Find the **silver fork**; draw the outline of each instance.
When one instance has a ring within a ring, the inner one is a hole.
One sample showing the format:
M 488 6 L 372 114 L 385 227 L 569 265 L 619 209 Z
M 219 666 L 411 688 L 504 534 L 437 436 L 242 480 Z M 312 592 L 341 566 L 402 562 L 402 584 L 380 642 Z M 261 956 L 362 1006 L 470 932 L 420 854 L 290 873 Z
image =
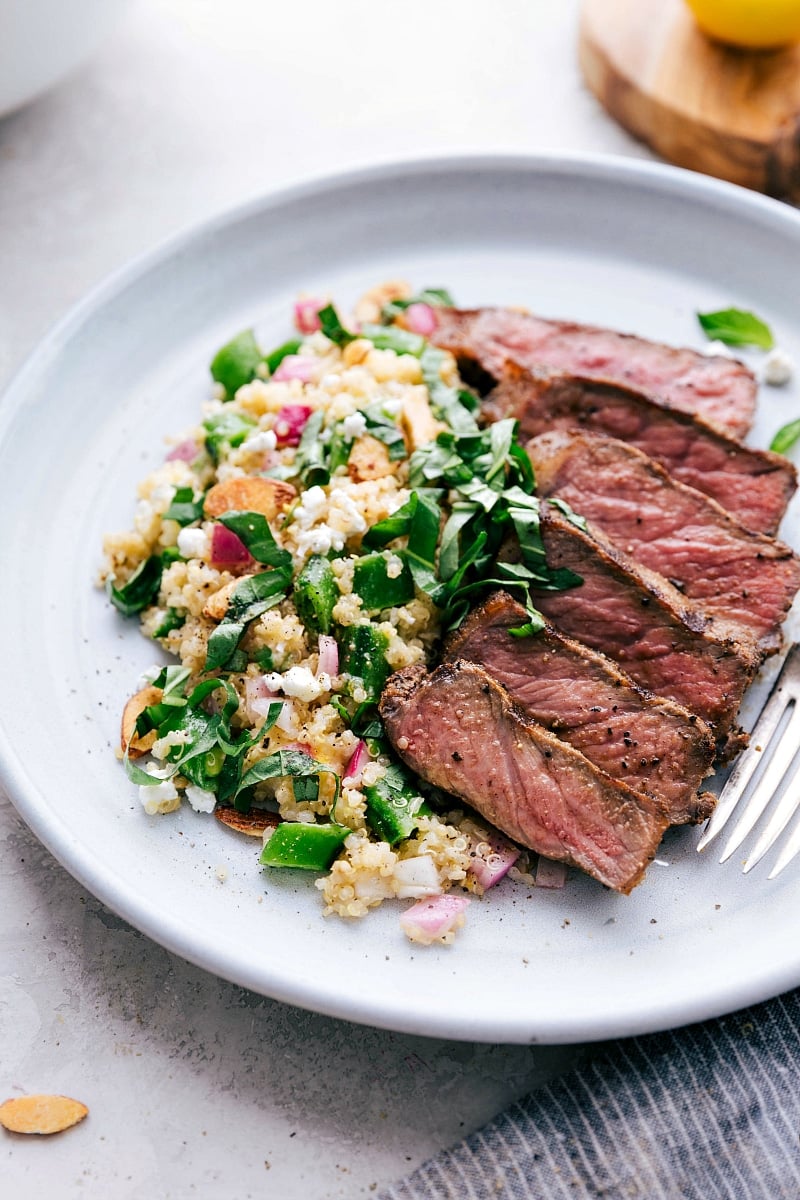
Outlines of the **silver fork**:
M 721 833 L 735 813 L 738 817 L 719 860 L 722 864 L 735 852 L 756 824 L 781 786 L 800 747 L 800 644 L 794 644 L 787 655 L 780 673 L 753 730 L 749 745 L 739 758 L 719 797 L 718 803 L 697 846 L 700 852 Z M 800 788 L 790 781 L 743 866 L 743 872 L 748 873 L 772 846 L 800 806 Z M 800 851 L 800 822 L 786 841 L 768 878 L 774 879 Z M 759 764 L 764 761 L 769 749 L 773 750 L 763 774 L 753 788 L 744 804 L 739 807 Z M 788 721 L 773 749 L 772 743 L 788 709 Z

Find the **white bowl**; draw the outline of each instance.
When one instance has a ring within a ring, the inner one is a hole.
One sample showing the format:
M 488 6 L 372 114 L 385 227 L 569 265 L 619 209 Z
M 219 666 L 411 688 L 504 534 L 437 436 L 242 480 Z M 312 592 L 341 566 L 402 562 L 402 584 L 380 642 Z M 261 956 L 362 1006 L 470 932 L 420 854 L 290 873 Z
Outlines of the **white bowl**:
M 128 6 L 129 0 L 0 0 L 0 116 L 16 109 L 57 83 L 91 56 L 106 38 Z

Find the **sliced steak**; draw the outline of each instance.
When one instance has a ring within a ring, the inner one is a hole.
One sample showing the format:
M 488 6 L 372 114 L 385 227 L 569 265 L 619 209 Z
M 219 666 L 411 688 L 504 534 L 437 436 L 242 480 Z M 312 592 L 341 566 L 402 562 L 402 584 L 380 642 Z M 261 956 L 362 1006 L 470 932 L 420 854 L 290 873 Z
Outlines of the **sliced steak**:
M 590 526 L 584 532 L 546 501 L 542 504 L 541 532 L 549 566 L 569 569 L 582 578 L 582 584 L 561 592 L 532 591 L 534 603 L 560 631 L 613 658 L 642 687 L 675 700 L 711 724 L 722 754 L 727 757 L 740 746 L 728 737 L 745 690 L 758 665 L 759 657 L 750 647 L 717 638 L 707 630 L 708 618 L 661 576 L 636 563 Z
M 800 585 L 800 562 L 788 546 L 744 528 L 714 501 L 695 490 L 672 480 L 658 464 L 636 449 L 619 441 L 587 433 L 555 432 L 538 436 L 526 446 L 536 472 L 538 492 L 544 496 L 558 496 L 602 531 L 609 540 L 639 562 L 669 578 L 681 591 L 744 641 L 751 640 L 763 654 L 777 652 L 782 642 L 781 625 Z
M 542 855 L 577 866 L 616 891 L 627 892 L 638 882 L 655 853 L 668 821 L 661 804 L 606 776 L 580 753 L 526 717 L 497 683 L 475 664 L 457 661 L 441 665 L 429 676 L 419 667 L 408 668 L 391 677 L 379 705 L 389 738 L 402 759 L 423 779 L 466 801 L 508 836 Z
M 691 349 L 671 347 L 611 330 L 570 322 L 548 320 L 512 309 L 486 308 L 475 310 L 436 309 L 437 327 L 431 339 L 438 345 L 451 351 L 460 361 L 473 360 L 487 373 L 499 379 L 507 359 L 527 368 L 550 368 L 635 388 L 659 400 L 663 404 L 700 416 L 737 438 L 744 438 L 752 424 L 758 387 L 751 371 L 741 362 L 724 357 L 703 355 Z
M 528 716 L 571 745 L 607 774 L 663 801 L 672 824 L 701 821 L 711 814 L 715 801 L 708 793 L 698 797 L 697 789 L 710 770 L 715 751 L 714 739 L 704 722 L 673 701 L 644 692 L 608 658 L 548 627 L 534 636 L 517 638 L 508 631 L 527 622 L 525 610 L 506 593 L 496 592 L 471 614 L 447 645 L 446 660 L 462 659 L 477 663 L 503 687 Z
M 744 447 L 708 425 L 684 413 L 662 407 L 636 391 L 611 384 L 563 374 L 532 374 L 509 362 L 505 376 L 483 404 L 482 413 L 490 421 L 512 416 L 519 420 L 521 438 L 531 438 L 554 429 L 578 429 L 620 439 L 636 447 L 663 466 L 674 479 L 713 498 L 747 528 L 774 535 L 796 486 L 796 471 L 783 456 Z

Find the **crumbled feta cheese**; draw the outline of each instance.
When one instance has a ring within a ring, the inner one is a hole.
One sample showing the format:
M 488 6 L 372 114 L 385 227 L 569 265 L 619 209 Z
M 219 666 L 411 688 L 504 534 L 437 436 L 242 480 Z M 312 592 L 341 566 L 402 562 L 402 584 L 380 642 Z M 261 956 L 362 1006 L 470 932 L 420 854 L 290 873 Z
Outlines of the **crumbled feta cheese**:
M 343 430 L 345 438 L 356 439 L 361 437 L 365 434 L 367 426 L 366 418 L 362 412 L 354 412 L 345 418 L 343 422 Z
M 307 553 L 318 554 L 327 554 L 331 549 L 341 551 L 344 547 L 345 539 L 344 534 L 331 528 L 325 522 L 297 535 L 297 542 L 298 548 L 303 556 Z
M 301 502 L 295 508 L 293 514 L 293 522 L 299 525 L 302 529 L 307 529 L 320 517 L 325 513 L 328 505 L 328 498 L 321 486 L 315 485 L 303 493 Z
M 719 340 L 713 340 L 706 345 L 700 351 L 703 355 L 712 357 L 716 356 L 728 358 L 735 358 L 733 351 L 723 342 Z
M 147 815 L 154 815 L 168 813 L 176 810 L 180 805 L 180 796 L 171 780 L 164 780 L 158 784 L 148 785 L 140 785 L 139 790 L 139 797 Z
M 241 446 L 241 450 L 250 453 L 257 453 L 275 451 L 277 444 L 277 438 L 274 430 L 262 430 L 256 432 L 248 437 Z
M 213 812 L 216 804 L 216 797 L 214 793 L 193 785 L 188 785 L 185 790 L 186 797 L 193 810 L 199 813 L 209 813 Z
M 333 488 L 330 493 L 329 500 L 329 522 L 347 536 L 365 532 L 367 528 L 367 522 L 351 496 L 342 488 Z
M 209 555 L 210 548 L 208 534 L 202 528 L 183 528 L 178 535 L 177 542 L 178 549 L 182 557 L 189 559 L 194 558 L 206 559 Z
M 392 579 L 398 578 L 402 573 L 404 564 L 401 558 L 397 555 L 391 555 L 387 558 L 386 565 L 386 572 L 387 578 Z
M 770 386 L 783 386 L 791 380 L 794 370 L 794 361 L 790 355 L 779 347 L 774 347 L 767 355 L 762 364 L 759 374 L 760 380 Z
M 175 494 L 175 488 L 169 484 L 165 483 L 161 483 L 154 488 L 150 494 L 150 501 L 159 513 L 163 513 L 170 505 Z
M 283 675 L 276 672 L 268 674 L 266 678 L 267 686 L 273 691 L 282 691 L 285 695 L 297 698 L 305 702 L 310 702 L 316 699 L 326 690 L 331 690 L 323 687 L 322 680 L 315 677 L 309 668 L 296 666 L 291 668 Z M 330 684 L 330 678 L 326 681 Z

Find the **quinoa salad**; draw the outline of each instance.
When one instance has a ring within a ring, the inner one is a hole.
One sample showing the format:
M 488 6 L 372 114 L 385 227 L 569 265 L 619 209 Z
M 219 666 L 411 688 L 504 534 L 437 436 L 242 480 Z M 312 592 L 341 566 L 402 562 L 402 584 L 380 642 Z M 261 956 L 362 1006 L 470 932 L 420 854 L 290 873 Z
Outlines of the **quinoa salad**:
M 444 793 L 420 781 L 392 751 L 379 718 L 378 702 L 389 675 L 412 664 L 434 665 L 443 641 L 489 584 L 512 589 L 528 611 L 520 635 L 540 627 L 526 589 L 531 579 L 561 588 L 571 581 L 549 577 L 539 535 L 532 471 L 511 419 L 480 430 L 474 418 L 479 398 L 461 382 L 454 357 L 427 341 L 433 307 L 452 302 L 445 291 L 391 283 L 368 292 L 349 315 L 323 299 L 303 298 L 294 305 L 295 336 L 266 352 L 248 329 L 219 350 L 211 364 L 212 383 L 197 426 L 170 440 L 165 460 L 141 482 L 131 530 L 106 536 L 101 580 L 113 605 L 176 661 L 148 672 L 124 708 L 120 755 L 148 816 L 167 814 L 185 804 L 258 841 L 259 862 L 267 869 L 313 870 L 325 914 L 358 919 L 387 900 L 405 902 L 399 923 L 414 942 L 451 944 L 469 903 L 507 875 L 528 885 L 561 886 L 565 868 L 522 850 Z M 497 561 L 498 551 L 512 528 L 524 550 L 522 563 Z

